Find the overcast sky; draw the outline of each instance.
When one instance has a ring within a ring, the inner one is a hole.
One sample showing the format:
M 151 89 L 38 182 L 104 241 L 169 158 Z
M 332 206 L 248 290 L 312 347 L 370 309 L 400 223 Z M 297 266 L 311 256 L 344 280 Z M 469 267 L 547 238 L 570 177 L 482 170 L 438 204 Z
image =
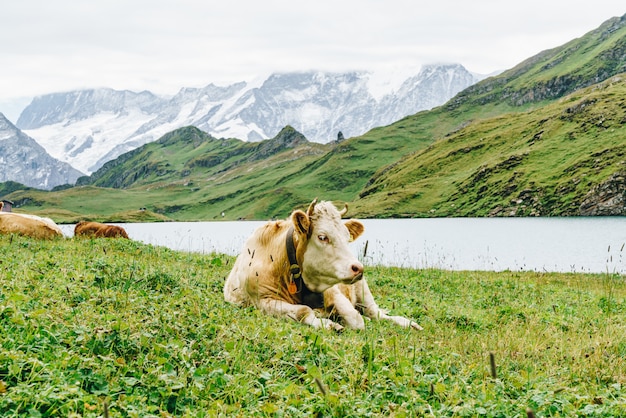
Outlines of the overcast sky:
M 246 81 L 275 72 L 318 70 L 327 71 L 365 70 L 386 73 L 408 72 L 428 63 L 460 63 L 471 71 L 484 74 L 506 69 L 543 50 L 555 47 L 583 35 L 608 19 L 626 14 L 625 0 L 530 0 L 510 2 L 505 0 L 306 0 L 171 0 L 20 0 L 4 2 L 0 10 L 0 112 L 11 113 L 10 104 L 22 97 L 21 104 L 37 95 L 85 88 L 104 87 L 137 91 L 148 90 L 158 94 L 175 94 L 181 87 L 202 87 L 211 83 L 223 85 L 238 81 Z

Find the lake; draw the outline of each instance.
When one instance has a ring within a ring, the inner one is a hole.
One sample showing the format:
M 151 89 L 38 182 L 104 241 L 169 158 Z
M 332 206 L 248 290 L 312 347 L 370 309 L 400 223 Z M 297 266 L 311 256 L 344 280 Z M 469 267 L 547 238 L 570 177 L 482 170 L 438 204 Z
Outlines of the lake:
M 450 218 L 363 220 L 366 233 L 352 244 L 353 250 L 364 264 L 420 268 L 437 268 L 449 270 L 530 271 L 612 273 L 626 274 L 626 217 L 573 217 L 569 218 Z M 207 253 L 217 252 L 233 255 L 238 254 L 246 238 L 264 221 L 219 222 L 184 222 L 121 224 L 132 239 L 177 250 Z M 63 232 L 68 236 L 73 235 L 73 225 L 62 225 Z

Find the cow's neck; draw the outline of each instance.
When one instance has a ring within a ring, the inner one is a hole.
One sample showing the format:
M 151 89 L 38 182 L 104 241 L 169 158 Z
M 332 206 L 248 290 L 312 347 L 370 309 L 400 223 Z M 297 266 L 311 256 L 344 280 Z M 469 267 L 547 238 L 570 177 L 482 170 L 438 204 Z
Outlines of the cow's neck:
M 290 266 L 290 280 L 288 284 L 289 293 L 299 296 L 302 304 L 306 305 L 312 308 L 320 308 L 324 307 L 324 303 L 323 294 L 314 292 L 307 288 L 302 277 L 302 271 L 296 257 L 296 245 L 294 241 L 294 228 L 293 226 L 287 231 L 286 242 L 286 247 L 288 259 Z

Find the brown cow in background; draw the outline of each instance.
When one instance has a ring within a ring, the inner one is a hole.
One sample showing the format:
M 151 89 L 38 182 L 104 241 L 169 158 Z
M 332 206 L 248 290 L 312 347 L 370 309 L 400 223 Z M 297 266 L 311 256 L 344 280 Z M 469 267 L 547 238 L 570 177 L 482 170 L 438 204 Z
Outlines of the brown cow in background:
M 102 223 L 89 221 L 81 221 L 75 226 L 74 233 L 75 236 L 95 237 L 116 238 L 129 238 L 126 232 L 122 227 L 114 225 L 110 225 Z

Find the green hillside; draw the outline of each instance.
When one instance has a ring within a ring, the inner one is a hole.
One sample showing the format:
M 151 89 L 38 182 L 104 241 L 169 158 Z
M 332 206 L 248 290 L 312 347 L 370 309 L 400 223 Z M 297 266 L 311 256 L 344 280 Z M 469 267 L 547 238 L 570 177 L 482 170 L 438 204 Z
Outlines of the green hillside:
M 576 92 L 556 102 L 528 112 L 508 114 L 474 123 L 434 143 L 426 149 L 404 159 L 380 172 L 360 194 L 360 199 L 353 205 L 364 217 L 383 213 L 387 216 L 503 216 L 624 214 L 626 188 L 626 75 L 621 75 L 599 84 Z M 601 206 L 602 199 L 611 196 L 596 196 L 599 189 L 613 193 L 618 199 L 621 194 L 622 213 L 592 213 L 595 197 L 595 206 Z
M 377 128 L 359 137 L 325 145 L 311 143 L 289 126 L 274 138 L 257 143 L 213 138 L 193 127 L 182 128 L 104 165 L 93 175 L 79 180 L 77 187 L 49 192 L 30 190 L 12 191 L 5 196 L 16 202 L 20 210 L 50 215 L 61 222 L 86 217 L 124 221 L 126 213 L 145 207 L 149 212 L 172 220 L 263 219 L 286 216 L 295 207 L 308 203 L 313 197 L 351 203 L 351 215 L 365 217 L 418 216 L 519 216 L 536 215 L 623 214 L 624 166 L 624 83 L 616 75 L 626 72 L 626 16 L 610 19 L 597 29 L 562 46 L 538 54 L 510 70 L 468 88 L 441 107 L 415 114 L 388 126 Z
M 6 195 L 25 211 L 47 215 L 64 222 L 72 222 L 82 218 L 124 221 L 141 207 L 149 210 L 143 212 L 159 214 L 171 220 L 196 220 L 254 218 L 276 211 L 281 214 L 292 210 L 293 194 L 308 200 L 308 195 L 297 190 L 277 187 L 287 177 L 296 175 L 326 152 L 328 146 L 309 142 L 291 127 L 286 127 L 273 139 L 255 143 L 249 143 L 235 139 L 216 139 L 193 127 L 186 127 L 167 134 L 159 140 L 141 147 L 109 162 L 91 176 L 79 179 L 77 187 L 51 192 L 32 190 L 17 191 Z M 51 208 L 63 208 L 65 213 L 54 212 Z
M 544 51 L 528 59 L 511 69 L 494 78 L 467 88 L 446 104 L 446 109 L 450 111 L 461 109 L 472 114 L 472 109 L 479 109 L 483 114 L 491 108 L 500 109 L 493 112 L 500 115 L 502 109 L 516 109 L 552 101 L 577 90 L 605 80 L 616 74 L 626 72 L 626 15 L 610 19 L 594 30 L 557 48 Z

